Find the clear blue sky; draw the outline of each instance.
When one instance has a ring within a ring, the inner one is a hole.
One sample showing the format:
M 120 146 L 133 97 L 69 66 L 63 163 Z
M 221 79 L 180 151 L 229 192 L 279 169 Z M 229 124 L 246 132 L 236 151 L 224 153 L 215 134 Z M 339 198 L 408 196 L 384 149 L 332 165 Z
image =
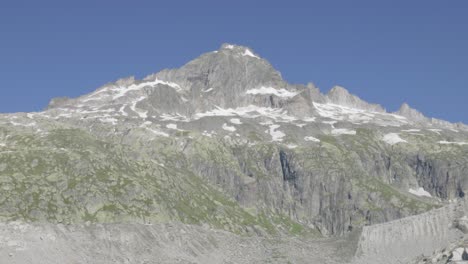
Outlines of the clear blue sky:
M 313 1 L 113 1 L 4 1 L 0 2 L 0 112 L 30 111 L 44 109 L 51 97 L 64 96 L 73 97 L 90 92 L 104 84 L 122 77 L 134 75 L 139 78 L 165 68 L 178 67 L 204 52 L 215 50 L 223 43 L 227 42 L 249 46 L 275 66 L 287 81 L 294 83 L 314 82 L 325 93 L 334 85 L 341 85 L 366 100 L 380 104 L 394 112 L 404 100 L 429 116 L 468 123 L 468 0 L 407 0 L 377 1 L 373 0 Z

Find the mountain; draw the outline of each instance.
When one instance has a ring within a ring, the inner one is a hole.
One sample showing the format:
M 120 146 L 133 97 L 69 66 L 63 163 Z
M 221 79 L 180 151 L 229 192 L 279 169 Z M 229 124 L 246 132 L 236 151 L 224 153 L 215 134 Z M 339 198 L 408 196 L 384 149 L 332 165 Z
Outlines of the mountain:
M 0 219 L 3 223 L 0 227 L 0 261 L 31 263 L 31 258 L 43 259 L 44 263 L 61 263 L 72 260 L 78 263 L 144 263 L 150 259 L 156 263 L 297 263 L 345 263 L 353 261 L 360 263 L 394 263 L 434 252 L 466 232 L 458 225 L 448 225 L 464 216 L 464 195 L 468 188 L 468 126 L 429 118 L 405 104 L 396 113 L 390 113 L 377 104 L 368 103 L 338 85 L 324 95 L 312 84 L 288 84 L 271 64 L 247 47 L 223 43 L 219 50 L 206 53 L 177 69 L 167 69 L 140 80 L 130 77 L 106 84 L 93 92 L 76 98 L 55 97 L 43 112 L 0 114 Z M 421 239 L 441 242 L 421 244 Z M 394 234 L 400 228 L 406 230 L 404 234 Z M 404 244 L 408 251 L 397 249 Z

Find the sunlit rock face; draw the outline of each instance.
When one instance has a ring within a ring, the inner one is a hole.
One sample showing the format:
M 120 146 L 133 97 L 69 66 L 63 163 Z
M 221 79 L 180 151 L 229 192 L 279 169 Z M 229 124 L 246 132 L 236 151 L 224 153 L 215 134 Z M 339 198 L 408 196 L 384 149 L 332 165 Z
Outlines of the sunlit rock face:
M 283 263 L 290 258 L 304 264 L 313 257 L 325 263 L 351 261 L 360 236 L 361 253 L 377 252 L 361 239 L 370 236 L 378 243 L 396 243 L 398 236 L 388 239 L 387 229 L 371 229 L 376 225 L 427 212 L 463 199 L 468 188 L 468 129 L 466 125 L 428 118 L 406 104 L 396 113 L 388 113 L 379 105 L 366 102 L 338 85 L 324 95 L 312 84 L 288 84 L 270 63 L 248 47 L 225 44 L 218 50 L 206 53 L 177 69 L 164 70 L 140 80 L 130 77 L 106 84 L 93 92 L 76 98 L 55 98 L 43 112 L 0 114 L 0 219 L 6 223 L 0 231 L 20 237 L 22 223 L 26 222 L 25 232 L 31 236 L 52 234 L 65 244 L 62 252 L 69 252 L 65 242 L 75 239 L 74 227 L 80 232 L 85 247 L 94 247 L 87 232 L 102 234 L 122 228 L 124 236 L 131 236 L 132 230 L 155 232 L 149 225 L 169 235 L 176 231 L 165 226 L 176 223 L 190 236 L 202 233 L 220 235 L 212 247 L 219 251 L 220 258 L 212 259 L 246 263 L 249 258 L 234 258 L 228 244 L 219 244 L 224 238 L 234 244 L 247 235 L 253 238 L 245 245 L 275 248 L 266 238 L 281 237 L 284 248 L 277 253 L 284 258 L 275 259 L 255 251 L 259 258 L 251 260 Z M 209 258 L 210 245 L 192 256 L 189 249 L 173 244 L 165 253 L 171 258 L 200 263 Z M 405 224 L 405 230 L 415 236 L 404 237 L 407 244 L 418 243 L 418 237 L 430 237 L 440 231 L 424 231 L 436 227 L 424 220 L 422 225 Z M 340 239 L 355 241 L 340 254 L 324 254 L 341 245 Z M 29 245 L 18 237 L 18 247 L 38 255 L 38 245 Z M 135 256 L 133 246 L 114 241 L 126 254 Z M 433 224 L 442 226 L 462 216 L 448 215 Z M 7 257 L 16 246 L 0 239 Z M 329 243 L 316 242 L 318 237 L 339 237 Z M 308 239 L 310 246 L 297 246 L 296 239 Z M 154 235 L 147 240 L 162 243 L 163 237 Z M 433 243 L 424 245 L 432 250 L 441 245 Z M 443 243 L 453 238 L 446 233 Z

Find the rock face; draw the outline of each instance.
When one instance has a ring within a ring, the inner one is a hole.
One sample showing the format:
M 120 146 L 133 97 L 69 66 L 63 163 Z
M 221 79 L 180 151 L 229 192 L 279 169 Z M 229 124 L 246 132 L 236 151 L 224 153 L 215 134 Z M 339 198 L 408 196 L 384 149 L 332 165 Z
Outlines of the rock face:
M 186 225 L 204 226 L 242 236 L 316 239 L 320 237 L 339 239 L 353 234 L 362 228 L 426 212 L 443 206 L 451 200 L 462 199 L 468 189 L 468 126 L 427 118 L 405 104 L 398 113 L 388 113 L 379 105 L 368 103 L 340 87 L 335 87 L 325 96 L 313 85 L 292 85 L 283 80 L 280 73 L 250 48 L 225 43 L 219 50 L 204 54 L 178 69 L 164 70 L 140 80 L 130 77 L 107 84 L 89 94 L 76 98 L 53 99 L 45 111 L 33 113 L 0 114 L 0 219 L 5 222 L 16 221 L 74 226 L 103 224 L 158 225 L 177 222 Z
M 422 214 L 372 226 L 368 226 L 364 227 L 359 242 L 355 263 L 408 263 L 420 255 L 430 256 L 433 252 L 459 240 L 464 237 L 464 232 L 456 227 L 455 222 L 464 216 L 468 213 L 468 207 L 465 199 L 456 203 Z
M 396 113 L 402 116 L 404 116 L 412 120 L 419 122 L 427 122 L 428 120 L 424 115 L 417 110 L 412 108 L 406 103 L 403 103 L 400 108 Z
M 326 96 L 329 101 L 333 103 L 353 108 L 366 110 L 369 111 L 382 112 L 386 112 L 380 105 L 374 104 L 370 104 L 364 101 L 358 97 L 349 93 L 346 89 L 340 86 L 334 86 L 329 92 Z

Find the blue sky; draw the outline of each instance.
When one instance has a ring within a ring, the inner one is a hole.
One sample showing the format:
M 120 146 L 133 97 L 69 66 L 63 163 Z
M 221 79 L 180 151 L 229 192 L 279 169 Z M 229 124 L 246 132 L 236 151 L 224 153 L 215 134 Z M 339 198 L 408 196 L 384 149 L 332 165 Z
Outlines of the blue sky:
M 35 111 L 43 109 L 52 97 L 63 96 L 73 97 L 90 92 L 104 84 L 122 77 L 134 75 L 140 78 L 164 68 L 179 67 L 202 53 L 218 49 L 223 42 L 246 45 L 271 62 L 290 83 L 314 82 L 324 93 L 334 85 L 341 85 L 367 101 L 379 103 L 393 112 L 405 101 L 427 115 L 453 121 L 468 122 L 468 0 L 436 1 L 431 0 L 393 1 L 358 0 L 346 1 L 193 1 L 8 1 L 0 2 L 0 112 Z

